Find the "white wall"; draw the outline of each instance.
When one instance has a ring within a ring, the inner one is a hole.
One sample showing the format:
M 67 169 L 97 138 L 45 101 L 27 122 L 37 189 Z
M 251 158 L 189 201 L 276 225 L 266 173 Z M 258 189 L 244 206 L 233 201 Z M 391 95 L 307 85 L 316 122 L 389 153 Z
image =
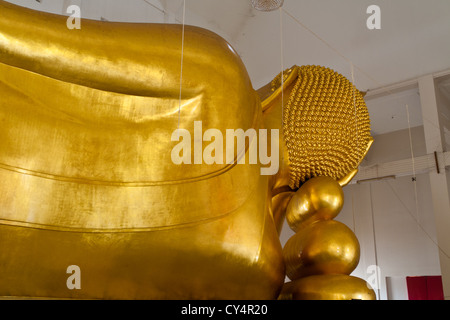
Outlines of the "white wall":
M 396 277 L 386 277 L 387 295 L 388 300 L 408 300 L 408 295 L 406 278 L 403 276 L 398 277 L 394 276 Z
M 353 274 L 367 280 L 370 275 L 366 271 L 370 265 L 375 264 L 379 266 L 381 274 L 381 280 L 378 293 L 380 299 L 387 299 L 386 286 L 386 277 L 433 275 L 440 275 L 440 270 L 433 212 L 431 206 L 430 182 L 427 174 L 417 175 L 417 181 L 413 182 L 409 176 L 390 180 L 350 185 L 344 188 L 346 203 L 340 215 L 336 219 L 354 228 L 355 233 L 360 242 L 362 252 L 360 264 Z M 417 207 L 415 196 L 414 183 L 416 183 L 417 191 Z
M 410 140 L 409 129 L 405 129 L 375 136 L 375 139 L 367 155 L 363 161 L 362 166 L 370 166 L 383 163 L 400 160 L 409 159 L 411 158 L 411 145 L 410 141 L 412 141 L 413 151 L 414 157 L 418 157 L 426 155 L 426 147 L 425 143 L 424 130 L 423 126 L 420 126 L 411 128 L 411 138 Z

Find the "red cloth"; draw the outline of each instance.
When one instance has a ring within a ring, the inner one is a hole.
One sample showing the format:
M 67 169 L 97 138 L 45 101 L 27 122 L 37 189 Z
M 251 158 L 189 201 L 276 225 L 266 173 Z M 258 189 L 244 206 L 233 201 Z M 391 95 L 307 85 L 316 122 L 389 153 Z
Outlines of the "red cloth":
M 427 279 L 428 296 L 428 300 L 444 300 L 442 277 L 440 276 L 428 276 Z
M 409 300 L 444 300 L 442 281 L 442 276 L 421 276 L 419 277 L 406 277 L 408 293 Z

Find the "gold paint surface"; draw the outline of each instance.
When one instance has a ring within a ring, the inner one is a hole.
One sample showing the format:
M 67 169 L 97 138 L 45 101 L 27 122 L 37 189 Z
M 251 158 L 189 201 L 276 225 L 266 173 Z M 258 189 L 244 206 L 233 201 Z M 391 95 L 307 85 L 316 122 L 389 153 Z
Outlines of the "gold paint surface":
M 94 299 L 273 299 L 278 296 L 285 275 L 281 247 L 271 213 L 268 177 L 260 175 L 260 164 L 173 164 L 170 151 L 178 143 L 171 140 L 172 132 L 179 127 L 190 132 L 192 151 L 195 143 L 194 121 L 202 121 L 202 133 L 208 129 L 258 129 L 263 127 L 261 104 L 240 58 L 227 42 L 212 32 L 186 25 L 181 106 L 179 98 L 181 45 L 181 25 L 116 23 L 82 20 L 80 30 L 69 30 L 66 26 L 67 17 L 38 12 L 0 1 L 0 182 L 0 266 L 0 296 Z M 82 290 L 68 290 L 66 267 L 77 264 L 81 270 Z M 257 143 L 256 138 L 234 154 L 246 154 L 250 145 Z
M 272 213 L 275 224 L 277 228 L 278 234 L 281 235 L 282 228 L 285 220 L 286 210 L 291 199 L 295 194 L 294 192 L 282 192 L 272 197 L 272 207 L 273 213 Z
M 286 266 L 286 274 L 292 280 L 311 275 L 326 274 L 349 274 L 355 269 L 359 262 L 360 254 L 360 248 L 358 240 L 352 231 L 347 226 L 337 221 L 331 220 L 316 222 L 302 229 L 288 240 L 283 249 L 283 254 Z
M 292 197 L 286 209 L 286 219 L 292 230 L 296 232 L 314 222 L 325 220 L 330 220 L 336 217 L 342 209 L 344 202 L 344 194 L 341 185 L 330 177 L 317 177 L 309 180 L 300 187 Z
M 180 96 L 181 25 L 117 23 L 82 20 L 82 30 L 68 30 L 65 17 L 25 9 L 0 0 L 0 204 L 0 273 L 0 296 L 94 299 L 272 299 L 277 297 L 283 284 L 286 260 L 288 275 L 294 279 L 312 274 L 351 273 L 359 260 L 359 245 L 352 231 L 335 221 L 316 221 L 333 219 L 342 206 L 342 190 L 337 187 L 351 180 L 372 142 L 368 114 L 361 94 L 345 78 L 329 69 L 314 66 L 292 67 L 257 92 L 253 88 L 245 67 L 233 48 L 218 35 L 197 27 L 185 26 L 182 91 Z M 173 164 L 170 151 L 178 143 L 170 140 L 176 128 L 188 130 L 191 137 L 192 155 L 196 151 L 194 121 L 202 121 L 201 136 L 208 129 L 279 129 L 279 172 L 272 177 L 260 176 L 260 164 L 248 164 L 248 152 L 258 139 L 249 140 L 235 155 L 246 155 L 245 164 Z M 351 278 L 307 278 L 301 290 L 296 288 L 295 298 L 313 297 L 318 289 L 320 297 L 337 298 L 359 296 L 361 286 Z M 65 269 L 72 264 L 80 266 L 83 275 L 82 290 L 67 290 Z M 285 215 L 298 232 L 282 251 L 278 237 Z
M 289 180 L 288 184 L 293 190 L 311 178 L 321 176 L 329 176 L 345 185 L 350 181 L 359 165 L 367 153 L 373 140 L 370 134 L 370 123 L 369 114 L 361 92 L 354 87 L 349 80 L 331 69 L 319 66 L 295 66 L 283 72 L 286 82 L 283 83 L 284 93 L 283 116 L 282 121 L 283 141 L 289 157 Z M 281 73 L 264 89 L 259 92 L 260 96 L 264 98 L 265 118 L 270 117 L 266 113 L 270 106 L 279 109 L 275 112 L 281 114 L 281 86 Z M 272 88 L 273 94 L 266 98 L 268 88 Z M 287 173 L 279 173 L 285 179 Z
M 306 277 L 301 279 L 286 283 L 285 284 L 279 298 L 281 300 L 376 300 L 376 295 L 372 288 L 362 279 L 353 276 L 333 274 L 334 275 L 318 275 Z

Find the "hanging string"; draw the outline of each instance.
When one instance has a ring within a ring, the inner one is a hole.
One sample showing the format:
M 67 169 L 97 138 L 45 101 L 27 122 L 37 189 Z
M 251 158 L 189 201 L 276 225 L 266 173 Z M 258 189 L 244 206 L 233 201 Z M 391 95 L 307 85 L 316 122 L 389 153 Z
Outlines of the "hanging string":
M 355 190 L 351 189 L 351 193 L 352 207 L 352 213 L 353 229 L 353 233 L 357 234 L 356 233 L 356 228 L 355 215 L 354 198 L 354 191 Z
M 417 181 L 415 166 L 415 160 L 413 148 L 410 119 L 409 108 L 408 104 L 405 105 L 406 109 L 408 126 L 409 138 L 410 147 L 411 155 L 412 167 L 413 175 L 412 180 L 414 187 L 415 200 L 416 208 L 416 217 L 418 223 L 419 221 L 418 198 L 417 186 L 416 179 Z
M 281 94 L 281 124 L 283 127 L 284 115 L 284 60 L 283 39 L 283 14 L 282 7 L 279 8 L 280 22 L 280 49 L 281 77 L 281 89 L 282 87 Z
M 371 213 L 372 223 L 372 231 L 373 237 L 374 249 L 375 265 L 377 268 L 379 267 L 378 260 L 377 245 L 376 238 L 375 221 L 374 214 L 373 197 L 372 184 L 369 184 L 370 202 Z M 377 288 L 378 294 L 378 300 L 380 300 L 380 287 L 379 278 L 377 274 L 376 281 Z
M 323 43 L 333 51 L 347 62 L 352 64 L 352 61 L 331 45 L 317 34 L 305 25 L 291 14 L 287 11 L 282 8 L 279 8 L 282 10 L 301 27 L 306 30 Z M 384 86 L 380 82 L 375 79 L 369 74 L 367 73 L 359 67 L 355 65 L 355 67 L 359 72 L 363 74 L 369 79 L 375 83 L 380 86 Z
M 419 216 L 419 212 L 417 184 L 417 180 L 415 168 L 415 160 L 413 148 L 411 128 L 410 120 L 409 107 L 407 103 L 405 106 L 406 107 L 407 119 L 408 123 L 409 137 L 411 154 L 412 166 L 413 176 L 412 180 L 414 184 L 415 203 L 416 207 L 416 216 L 414 217 L 412 213 L 407 209 L 406 205 L 402 202 L 400 198 L 397 194 L 392 186 L 389 185 L 397 197 L 407 210 L 407 211 L 413 219 L 417 225 L 427 236 L 436 246 L 439 250 L 441 252 L 448 258 L 450 258 L 449 256 L 439 245 L 429 234 L 425 229 L 420 223 Z
M 411 212 L 404 202 L 402 201 L 400 197 L 397 193 L 396 191 L 388 181 L 386 181 L 392 192 L 397 198 L 406 210 L 411 217 L 422 231 L 433 243 L 438 249 L 441 253 L 443 253 L 446 257 L 450 259 L 450 257 L 439 245 L 431 236 L 419 222 Z
M 180 78 L 179 98 L 178 119 L 177 131 L 179 135 L 180 123 L 181 113 L 182 95 L 182 91 L 183 71 L 184 53 L 184 49 L 185 29 L 185 18 L 186 0 L 183 0 L 183 8 L 182 29 L 182 40 L 181 57 Z
M 407 119 L 408 125 L 409 137 L 411 156 L 412 162 L 413 178 L 417 177 L 416 176 L 415 167 L 415 161 L 413 147 L 412 139 L 411 128 L 410 117 L 409 108 L 408 104 L 405 105 L 406 109 Z
M 141 0 L 150 6 L 156 9 L 162 13 L 165 14 L 167 14 L 167 12 L 163 9 L 160 8 L 147 0 Z
M 359 147 L 358 127 L 357 120 L 358 120 L 357 117 L 356 98 L 356 88 L 354 72 L 354 66 L 352 62 L 350 60 L 351 71 L 351 75 L 353 87 L 353 100 L 354 108 L 355 126 L 355 131 L 356 143 L 356 147 Z
M 143 2 L 157 10 L 162 13 L 163 13 L 164 17 L 169 16 L 170 14 L 169 12 L 153 4 L 147 0 L 142 0 Z M 183 22 L 179 20 L 175 17 L 172 18 L 177 22 L 181 24 Z
M 287 11 L 282 8 L 279 8 L 282 10 L 293 20 L 301 27 L 307 31 L 333 51 L 343 59 L 354 66 L 354 68 L 370 80 L 374 82 L 379 88 L 383 89 L 386 86 L 374 78 L 372 76 L 356 65 L 353 65 L 351 60 L 348 58 L 337 49 L 330 44 L 325 40 L 309 28 Z M 389 88 L 385 88 L 384 91 L 392 95 L 394 95 L 394 94 Z M 431 121 L 429 121 L 429 123 L 437 128 L 436 124 L 435 124 Z M 424 116 L 424 120 L 428 120 L 425 118 Z

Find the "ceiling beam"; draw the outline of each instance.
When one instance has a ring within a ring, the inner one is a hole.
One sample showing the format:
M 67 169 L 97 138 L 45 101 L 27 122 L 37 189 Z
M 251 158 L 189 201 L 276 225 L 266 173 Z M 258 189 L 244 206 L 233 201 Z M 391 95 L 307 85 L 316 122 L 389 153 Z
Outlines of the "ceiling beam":
M 364 98 L 366 101 L 388 95 L 414 88 L 418 88 L 418 78 L 414 78 L 382 87 L 375 89 L 367 91 Z M 433 78 L 436 79 L 450 75 L 450 68 L 445 70 L 441 71 L 431 74 Z

